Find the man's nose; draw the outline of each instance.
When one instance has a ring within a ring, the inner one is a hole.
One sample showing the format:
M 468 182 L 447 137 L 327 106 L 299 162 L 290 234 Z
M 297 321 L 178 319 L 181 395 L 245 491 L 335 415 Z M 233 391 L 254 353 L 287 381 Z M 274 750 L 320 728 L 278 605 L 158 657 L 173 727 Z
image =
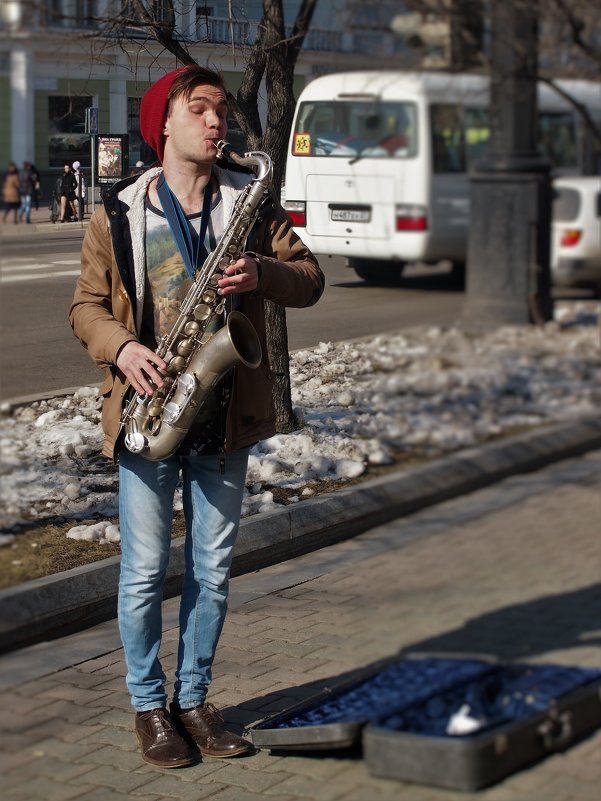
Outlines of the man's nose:
M 216 111 L 209 111 L 207 117 L 207 123 L 210 127 L 215 128 L 219 127 L 220 123 L 220 118 Z

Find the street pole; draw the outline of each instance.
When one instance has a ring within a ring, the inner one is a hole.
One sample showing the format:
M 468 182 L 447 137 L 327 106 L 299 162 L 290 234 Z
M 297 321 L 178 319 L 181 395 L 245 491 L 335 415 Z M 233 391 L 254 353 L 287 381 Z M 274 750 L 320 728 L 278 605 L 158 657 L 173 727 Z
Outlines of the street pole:
M 471 172 L 471 214 L 467 264 L 466 297 L 461 321 L 467 329 L 492 329 L 505 324 L 541 323 L 553 317 L 549 260 L 551 207 L 550 165 L 537 152 L 537 107 L 536 88 L 537 66 L 537 24 L 538 4 L 537 0 L 506 0 L 491 4 L 492 45 L 491 56 L 490 140 L 488 156 Z

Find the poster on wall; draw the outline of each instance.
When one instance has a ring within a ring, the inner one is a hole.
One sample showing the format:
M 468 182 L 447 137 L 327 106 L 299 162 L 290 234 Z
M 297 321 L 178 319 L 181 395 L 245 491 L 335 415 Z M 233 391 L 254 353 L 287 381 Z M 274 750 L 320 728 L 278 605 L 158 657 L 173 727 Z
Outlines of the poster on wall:
M 103 135 L 95 136 L 96 144 L 96 169 L 98 184 L 105 184 L 114 183 L 128 175 L 129 147 L 129 134 Z

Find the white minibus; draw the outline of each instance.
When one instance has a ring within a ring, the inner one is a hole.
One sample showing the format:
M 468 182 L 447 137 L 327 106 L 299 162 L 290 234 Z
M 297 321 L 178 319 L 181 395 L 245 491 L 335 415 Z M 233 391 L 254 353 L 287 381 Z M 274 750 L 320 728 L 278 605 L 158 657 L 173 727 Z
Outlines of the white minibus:
M 360 277 L 368 281 L 397 281 L 406 262 L 435 263 L 449 259 L 460 271 L 466 260 L 469 217 L 469 166 L 485 154 L 490 133 L 488 120 L 489 84 L 487 77 L 465 74 L 384 71 L 359 71 L 322 76 L 309 83 L 298 98 L 286 165 L 284 205 L 303 241 L 317 254 L 344 256 Z M 601 169 L 601 159 L 573 106 L 547 85 L 538 86 L 540 151 L 552 162 L 553 174 L 582 174 Z M 582 81 L 561 81 L 561 86 L 601 121 L 601 85 Z

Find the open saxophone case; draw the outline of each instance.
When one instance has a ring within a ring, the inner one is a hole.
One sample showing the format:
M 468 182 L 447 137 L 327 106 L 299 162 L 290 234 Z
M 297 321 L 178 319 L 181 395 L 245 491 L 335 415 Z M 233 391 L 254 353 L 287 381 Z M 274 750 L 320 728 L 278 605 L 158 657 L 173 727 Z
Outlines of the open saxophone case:
M 366 767 L 373 776 L 469 791 L 488 786 L 550 754 L 564 750 L 601 726 L 601 670 L 548 664 L 501 663 L 485 657 L 464 657 L 409 654 L 406 658 L 389 660 L 366 669 L 350 680 L 330 686 L 313 697 L 253 725 L 249 731 L 256 748 L 285 752 L 348 748 L 361 744 Z

